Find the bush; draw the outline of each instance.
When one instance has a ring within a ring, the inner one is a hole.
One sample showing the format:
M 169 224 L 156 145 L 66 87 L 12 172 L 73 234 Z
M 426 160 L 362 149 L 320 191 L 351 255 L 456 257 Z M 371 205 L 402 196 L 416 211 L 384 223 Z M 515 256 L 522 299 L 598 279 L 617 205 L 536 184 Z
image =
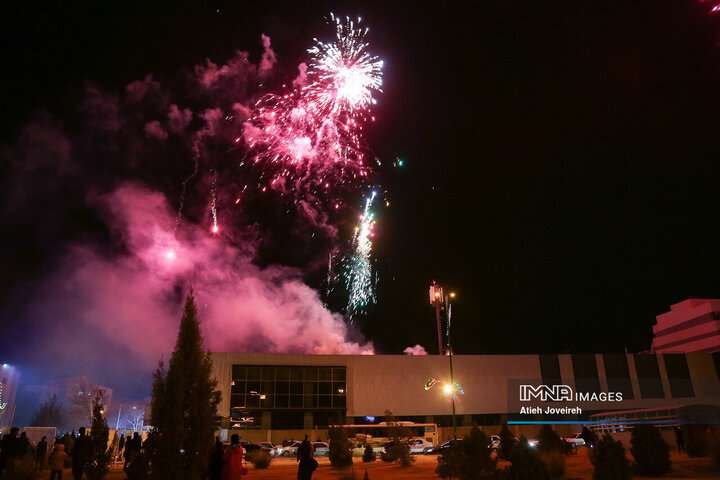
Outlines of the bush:
M 388 452 L 381 452 L 380 456 L 382 461 L 387 462 L 393 462 L 397 460 L 397 455 L 396 457 L 394 453 L 392 450 Z
M 508 430 L 507 423 L 503 423 L 501 430 L 499 434 L 500 439 L 500 443 L 498 453 L 499 457 L 503 459 L 509 459 L 510 453 L 516 442 L 513 434 Z
M 247 460 L 257 469 L 263 469 L 268 468 L 272 460 L 271 454 L 262 449 L 258 449 L 247 454 Z
M 457 478 L 464 480 L 486 479 L 494 476 L 497 468 L 497 458 L 492 458 L 489 438 L 477 427 L 473 427 L 469 434 L 465 436 L 463 442 L 443 451 L 442 455 L 438 459 L 438 466 L 435 472 L 442 478 Z
M 593 480 L 628 480 L 632 478 L 632 473 L 629 461 L 626 456 L 625 449 L 620 441 L 614 440 L 611 435 L 605 434 L 595 445 L 589 452 L 589 456 L 594 469 L 593 476 Z
M 362 458 L 363 462 L 372 462 L 376 461 L 376 455 L 371 445 L 367 445 L 364 450 L 364 452 Z
M 347 431 L 345 428 L 340 427 L 338 428 L 331 428 L 328 433 L 329 437 L 329 448 L 328 457 L 333 468 L 340 469 L 346 468 L 352 465 L 352 446 L 348 438 Z
M 639 424 L 634 427 L 631 437 L 631 452 L 637 464 L 638 473 L 650 476 L 663 476 L 669 471 L 671 463 L 669 456 L 669 446 L 662 438 L 658 429 L 649 424 Z
M 150 455 L 146 452 L 142 452 L 135 455 L 133 461 L 128 464 L 127 475 L 128 480 L 146 480 L 149 478 L 150 464 Z
M 709 452 L 707 425 L 687 425 L 684 430 L 685 443 L 686 447 L 686 453 L 691 457 L 707 457 Z
M 546 466 L 551 478 L 556 479 L 564 478 L 566 458 L 562 452 L 552 452 L 542 453 L 540 456 L 542 461 Z
M 555 452 L 565 453 L 567 449 L 564 441 L 552 428 L 550 424 L 544 424 L 538 434 L 538 450 L 541 454 Z
M 528 479 L 537 480 L 550 480 L 550 474 L 546 465 L 542 461 L 539 454 L 536 449 L 530 446 L 525 438 L 521 437 L 519 444 L 512 448 L 509 459 L 511 463 L 510 467 L 506 467 L 507 478 L 511 480 L 524 480 Z

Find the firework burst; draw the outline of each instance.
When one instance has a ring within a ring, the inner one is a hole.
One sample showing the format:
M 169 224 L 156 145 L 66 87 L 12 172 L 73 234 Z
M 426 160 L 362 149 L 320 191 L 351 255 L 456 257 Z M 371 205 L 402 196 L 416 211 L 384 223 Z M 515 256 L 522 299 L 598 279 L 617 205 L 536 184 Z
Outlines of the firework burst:
M 348 294 L 347 313 L 352 323 L 353 316 L 364 310 L 367 306 L 375 301 L 375 296 L 372 275 L 371 255 L 373 231 L 375 220 L 371 209 L 376 193 L 372 192 L 371 196 L 366 200 L 365 207 L 355 231 L 352 241 L 353 252 L 347 262 L 347 268 L 345 277 Z
M 364 40 L 368 30 L 358 28 L 359 21 L 341 20 L 333 15 L 337 39 L 332 43 L 323 43 L 317 40 L 309 51 L 311 58 L 307 74 L 308 85 L 283 96 L 267 95 L 257 102 L 252 115 L 245 124 L 243 135 L 249 149 L 247 162 L 260 174 L 256 185 L 263 192 L 269 188 L 283 192 L 293 191 L 297 198 L 310 197 L 330 202 L 336 202 L 340 191 L 350 184 L 362 185 L 370 174 L 362 150 L 362 131 L 364 123 L 373 120 L 369 109 L 375 102 L 373 95 L 381 89 L 382 61 L 366 52 L 368 45 Z

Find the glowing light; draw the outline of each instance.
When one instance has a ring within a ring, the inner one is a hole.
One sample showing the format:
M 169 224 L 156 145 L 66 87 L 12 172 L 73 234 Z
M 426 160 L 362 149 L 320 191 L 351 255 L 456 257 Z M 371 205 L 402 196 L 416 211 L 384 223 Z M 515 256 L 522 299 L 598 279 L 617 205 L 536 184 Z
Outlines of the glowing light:
M 213 225 L 211 230 L 213 231 L 211 232 L 215 234 L 219 232 L 219 228 L 218 225 Z
M 354 316 L 376 300 L 372 280 L 371 254 L 373 230 L 375 222 L 371 207 L 377 192 L 372 192 L 370 198 L 366 199 L 365 207 L 355 231 L 352 241 L 353 253 L 348 260 L 345 279 L 349 297 L 347 306 L 347 310 L 351 323 Z
M 279 191 L 292 191 L 298 198 L 311 197 L 317 202 L 316 187 L 327 189 L 322 198 L 332 207 L 338 195 L 334 190 L 344 190 L 347 185 L 362 184 L 369 174 L 361 147 L 362 127 L 370 116 L 370 108 L 375 102 L 373 95 L 381 90 L 382 61 L 368 53 L 365 38 L 368 30 L 358 28 L 360 21 L 355 22 L 347 18 L 343 21 L 331 14 L 335 26 L 336 40 L 330 44 L 315 40 L 315 45 L 308 50 L 310 57 L 307 73 L 308 84 L 285 95 L 268 95 L 259 100 L 246 124 L 244 133 L 249 149 L 250 161 L 246 163 L 261 172 L 259 183 Z
M 444 390 L 445 395 L 449 403 L 459 403 L 462 401 L 462 397 L 465 393 L 462 387 L 459 383 L 455 382 L 456 383 L 445 385 Z
M 172 250 L 170 250 L 166 252 L 165 255 L 168 260 L 172 260 L 176 258 L 176 255 L 174 251 Z

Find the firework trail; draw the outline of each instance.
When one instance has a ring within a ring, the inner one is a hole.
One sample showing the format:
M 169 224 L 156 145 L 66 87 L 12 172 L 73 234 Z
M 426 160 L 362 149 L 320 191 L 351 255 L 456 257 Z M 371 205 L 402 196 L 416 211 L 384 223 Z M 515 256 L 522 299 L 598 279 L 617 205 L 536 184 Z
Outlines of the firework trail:
M 267 95 L 257 102 L 252 115 L 245 124 L 243 135 L 249 149 L 247 163 L 261 171 L 257 185 L 262 192 L 270 188 L 282 192 L 293 191 L 298 199 L 305 197 L 321 198 L 329 203 L 335 201 L 347 184 L 362 184 L 369 173 L 361 148 L 362 126 L 369 120 L 374 120 L 369 109 L 375 102 L 373 94 L 381 91 L 382 61 L 368 53 L 365 39 L 368 29 L 361 29 L 347 17 L 344 22 L 332 15 L 336 28 L 336 39 L 334 43 L 324 43 L 315 39 L 315 45 L 307 51 L 311 56 L 307 72 L 307 85 L 283 96 Z
M 377 192 L 372 192 L 371 196 L 366 201 L 364 210 L 354 234 L 352 241 L 353 251 L 347 262 L 345 278 L 349 297 L 346 311 L 352 323 L 353 316 L 364 310 L 371 303 L 375 302 L 375 294 L 372 279 L 371 255 L 373 231 L 375 220 L 371 208 Z

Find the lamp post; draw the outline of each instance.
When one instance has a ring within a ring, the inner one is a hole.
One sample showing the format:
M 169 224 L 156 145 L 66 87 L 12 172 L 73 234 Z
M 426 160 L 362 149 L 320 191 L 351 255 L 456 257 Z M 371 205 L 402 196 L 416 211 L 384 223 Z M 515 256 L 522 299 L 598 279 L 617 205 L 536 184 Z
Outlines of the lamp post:
M 445 303 L 447 319 L 447 348 L 449 355 L 450 377 L 450 389 L 451 387 L 450 395 L 452 406 L 453 436 L 455 441 L 457 439 L 456 424 L 456 405 L 455 407 L 456 387 L 454 382 L 453 369 L 453 352 L 451 344 L 451 305 L 448 298 L 455 298 L 455 293 L 453 292 L 445 296 Z

